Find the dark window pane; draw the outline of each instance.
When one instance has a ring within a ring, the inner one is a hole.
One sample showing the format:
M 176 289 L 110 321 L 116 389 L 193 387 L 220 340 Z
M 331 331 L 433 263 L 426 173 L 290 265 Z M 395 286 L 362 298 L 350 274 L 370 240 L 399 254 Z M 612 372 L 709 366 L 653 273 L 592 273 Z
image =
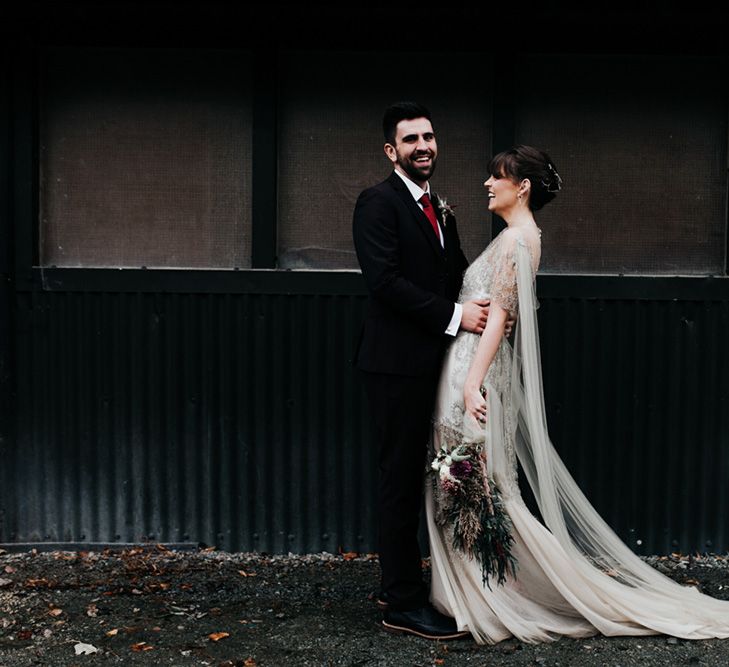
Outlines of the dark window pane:
M 250 220 L 251 122 L 248 56 L 236 52 L 157 50 L 56 50 L 47 56 L 43 78 L 41 108 L 41 264 L 73 267 L 177 267 L 222 268 L 250 266 Z
M 431 188 L 456 206 L 459 231 L 466 254 L 473 260 L 490 239 L 490 216 L 482 183 L 488 176 L 485 170 L 490 154 L 491 128 L 490 93 L 484 72 L 485 56 L 468 54 L 296 53 L 283 57 L 279 155 L 279 198 L 278 259 L 280 268 L 358 269 L 350 228 L 354 204 L 360 191 L 385 179 L 393 170 L 383 151 L 381 117 L 388 104 L 405 99 L 418 100 L 430 108 L 440 153 Z
M 722 274 L 725 269 L 727 105 L 723 82 L 727 80 L 723 64 L 714 59 L 653 57 L 526 57 L 521 71 L 533 72 L 528 84 L 518 88 L 517 140 L 548 150 L 564 178 L 563 192 L 538 215 L 544 242 L 542 269 L 549 272 L 668 274 Z

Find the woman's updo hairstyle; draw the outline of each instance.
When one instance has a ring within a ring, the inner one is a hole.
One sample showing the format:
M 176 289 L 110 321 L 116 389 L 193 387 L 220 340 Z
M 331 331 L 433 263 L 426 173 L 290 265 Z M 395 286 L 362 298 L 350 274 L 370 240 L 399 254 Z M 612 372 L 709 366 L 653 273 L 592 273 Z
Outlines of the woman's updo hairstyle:
M 550 157 L 543 151 L 533 147 L 524 145 L 517 145 L 512 148 L 493 157 L 488 166 L 489 173 L 498 178 L 508 178 L 515 183 L 519 183 L 524 179 L 528 179 L 531 184 L 529 206 L 532 211 L 540 210 L 547 203 L 552 200 L 561 189 L 562 180 L 557 171 Z

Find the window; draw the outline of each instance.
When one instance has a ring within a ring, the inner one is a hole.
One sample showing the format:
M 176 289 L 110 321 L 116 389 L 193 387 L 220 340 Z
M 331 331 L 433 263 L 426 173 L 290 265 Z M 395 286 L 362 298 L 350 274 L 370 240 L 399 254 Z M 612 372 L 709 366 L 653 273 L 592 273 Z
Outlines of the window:
M 483 183 L 491 150 L 491 118 L 489 90 L 483 74 L 483 54 L 411 54 L 353 53 L 292 53 L 282 57 L 280 107 L 278 261 L 280 269 L 358 269 L 352 238 L 352 213 L 360 191 L 383 180 L 393 171 L 383 151 L 381 118 L 387 105 L 406 98 L 422 102 L 430 109 L 439 147 L 438 165 L 430 187 L 456 206 L 459 232 L 467 256 L 473 260 L 490 239 L 490 220 Z
M 537 216 L 544 242 L 542 271 L 560 273 L 723 274 L 725 269 L 726 227 L 727 102 L 723 83 L 727 80 L 723 65 L 717 60 L 703 58 L 534 56 L 525 58 L 518 71 L 531 72 L 527 85 L 517 87 L 517 141 L 547 149 L 564 179 L 564 191 Z
M 41 84 L 40 162 L 40 262 L 42 266 L 74 267 L 152 267 L 230 268 L 250 266 L 251 105 L 248 57 L 238 52 L 158 50 L 54 50 L 47 54 Z

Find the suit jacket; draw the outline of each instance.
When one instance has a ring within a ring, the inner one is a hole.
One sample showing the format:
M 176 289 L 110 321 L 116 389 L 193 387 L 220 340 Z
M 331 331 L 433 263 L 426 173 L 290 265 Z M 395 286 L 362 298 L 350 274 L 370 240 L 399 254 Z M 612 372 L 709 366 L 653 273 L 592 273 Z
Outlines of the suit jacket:
M 433 204 L 444 234 L 444 249 L 440 244 L 428 219 L 399 176 L 393 173 L 387 180 L 362 192 L 356 203 L 353 221 L 354 242 L 360 266 L 370 294 L 369 307 L 355 355 L 355 364 L 363 371 L 412 376 L 438 376 L 444 352 L 452 338 L 445 331 L 451 319 L 467 262 L 461 249 L 454 216 L 449 215 L 444 225 L 435 195 L 431 193 Z

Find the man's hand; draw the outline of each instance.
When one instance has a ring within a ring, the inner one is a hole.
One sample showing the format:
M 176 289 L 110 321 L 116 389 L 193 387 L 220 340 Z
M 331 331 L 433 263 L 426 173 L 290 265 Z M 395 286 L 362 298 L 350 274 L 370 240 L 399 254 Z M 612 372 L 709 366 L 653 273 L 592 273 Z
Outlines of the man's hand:
M 466 302 L 462 304 L 462 314 L 460 327 L 464 330 L 479 334 L 482 333 L 485 327 L 488 315 L 490 301 L 487 299 L 479 299 Z
M 490 299 L 479 299 L 466 302 L 462 305 L 463 310 L 460 328 L 474 333 L 481 334 L 485 327 L 489 312 Z M 509 311 L 505 325 L 504 334 L 507 337 L 511 335 L 516 322 L 516 317 Z

